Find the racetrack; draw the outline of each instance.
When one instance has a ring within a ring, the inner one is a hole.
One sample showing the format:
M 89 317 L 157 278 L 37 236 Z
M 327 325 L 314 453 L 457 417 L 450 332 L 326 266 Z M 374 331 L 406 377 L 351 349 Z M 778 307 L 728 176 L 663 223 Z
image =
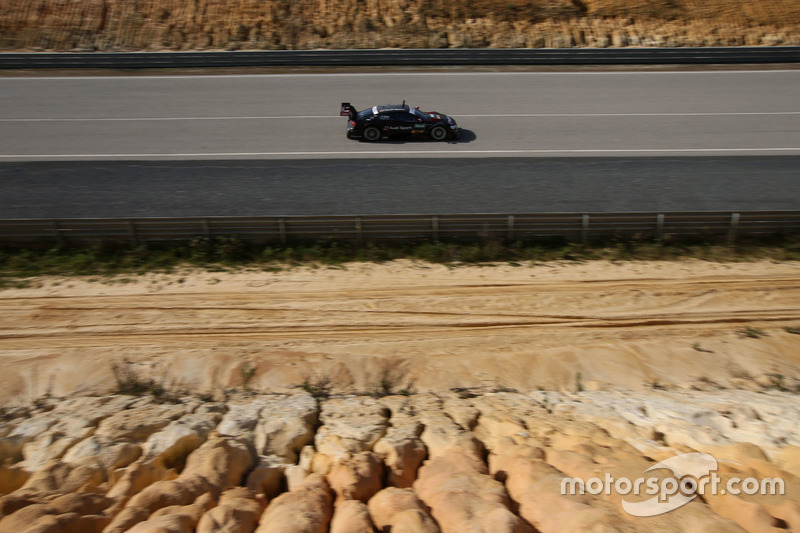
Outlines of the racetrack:
M 800 191 L 800 105 L 800 70 L 744 70 L 740 71 L 600 72 L 425 72 L 338 74 L 193 75 L 66 77 L 0 77 L 0 180 L 4 186 L 0 218 L 29 218 L 331 214 L 604 211 L 793 210 Z M 464 130 L 458 143 L 401 141 L 372 144 L 345 139 L 345 118 L 338 116 L 340 102 L 349 101 L 358 107 L 403 101 L 453 115 Z
M 800 155 L 800 107 L 797 97 L 800 80 L 800 70 L 702 72 L 447 72 L 204 76 L 10 77 L 0 78 L 0 161 L 123 159 L 273 159 L 423 157 L 713 155 Z M 375 104 L 405 101 L 454 116 L 465 131 L 458 143 L 403 142 L 368 144 L 345 139 L 345 118 L 338 116 L 340 102 L 349 101 L 360 109 Z

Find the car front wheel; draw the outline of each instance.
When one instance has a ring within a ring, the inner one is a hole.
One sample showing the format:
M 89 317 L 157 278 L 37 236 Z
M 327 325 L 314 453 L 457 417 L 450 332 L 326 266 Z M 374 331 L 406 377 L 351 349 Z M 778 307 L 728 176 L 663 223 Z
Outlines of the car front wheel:
M 430 131 L 430 136 L 432 140 L 439 141 L 443 141 L 447 139 L 448 134 L 445 128 L 440 126 L 434 126 Z
M 363 133 L 364 140 L 370 142 L 374 142 L 378 141 L 381 137 L 381 131 L 376 127 L 366 127 Z

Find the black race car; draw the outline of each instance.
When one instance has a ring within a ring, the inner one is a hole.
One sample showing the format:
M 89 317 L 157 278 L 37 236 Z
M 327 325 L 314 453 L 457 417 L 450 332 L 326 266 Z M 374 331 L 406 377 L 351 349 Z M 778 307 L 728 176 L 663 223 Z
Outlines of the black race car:
M 426 137 L 436 141 L 457 140 L 459 131 L 456 121 L 452 118 L 437 112 L 421 112 L 418 107 L 413 108 L 404 102 L 399 105 L 381 105 L 372 107 L 359 112 L 349 103 L 342 103 L 340 115 L 349 117 L 347 132 L 347 138 L 358 138 L 370 142 L 375 142 L 388 137 Z

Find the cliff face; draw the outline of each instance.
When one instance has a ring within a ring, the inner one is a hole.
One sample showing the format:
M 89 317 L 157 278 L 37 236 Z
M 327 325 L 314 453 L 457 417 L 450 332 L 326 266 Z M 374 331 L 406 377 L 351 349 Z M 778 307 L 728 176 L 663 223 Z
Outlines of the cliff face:
M 460 2 L 445 0 L 194 0 L 190 2 L 174 0 L 5 0 L 0 8 L 0 50 L 29 50 L 84 51 L 246 49 L 505 47 L 716 46 L 800 44 L 800 4 L 794 0 L 766 0 L 759 2 L 738 0 L 468 0 Z

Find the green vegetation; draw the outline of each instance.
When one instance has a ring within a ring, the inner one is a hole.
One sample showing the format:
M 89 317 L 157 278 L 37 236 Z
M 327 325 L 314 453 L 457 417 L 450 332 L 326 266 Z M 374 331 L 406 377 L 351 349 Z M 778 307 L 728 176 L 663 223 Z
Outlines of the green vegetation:
M 416 388 L 415 381 L 407 376 L 406 370 L 400 367 L 390 368 L 386 367 L 381 371 L 377 386 L 372 387 L 371 396 L 378 398 L 394 394 L 406 396 L 410 396 L 416 393 Z M 405 386 L 398 388 L 404 382 Z
M 307 376 L 299 386 L 303 390 L 318 399 L 322 399 L 326 398 L 330 395 L 332 387 L 332 379 L 326 375 L 319 375 L 315 377 Z
M 198 238 L 186 244 L 153 244 L 137 246 L 109 245 L 28 249 L 0 249 L 0 287 L 25 287 L 29 278 L 45 275 L 88 276 L 121 276 L 117 282 L 131 281 L 126 275 L 159 272 L 169 273 L 183 267 L 198 267 L 212 271 L 226 271 L 233 268 L 253 268 L 273 272 L 303 264 L 317 264 L 325 266 L 341 266 L 354 261 L 382 262 L 402 258 L 445 264 L 486 264 L 499 262 L 514 266 L 550 261 L 623 260 L 674 260 L 690 258 L 720 262 L 768 259 L 777 261 L 800 260 L 800 238 L 738 243 L 731 246 L 712 241 L 706 242 L 689 241 L 657 243 L 649 241 L 628 241 L 582 244 L 559 241 L 530 243 L 488 241 L 483 243 L 406 243 L 357 245 L 344 242 L 324 242 L 283 246 L 247 243 L 232 237 L 215 239 Z
M 782 329 L 788 333 L 793 334 L 800 335 L 800 327 L 792 326 L 787 326 Z
M 122 362 L 112 362 L 111 369 L 116 382 L 116 388 L 114 392 L 118 394 L 138 396 L 151 395 L 157 401 L 164 403 L 178 403 L 180 394 L 178 391 L 172 391 L 168 390 L 163 381 L 151 377 L 147 378 L 141 375 L 135 367 L 135 363 L 127 359 L 123 359 Z
M 754 327 L 748 326 L 747 327 L 737 330 L 737 332 L 740 336 L 750 338 L 760 338 L 767 335 L 762 329 Z
M 254 366 L 246 365 L 241 368 L 242 382 L 242 388 L 244 392 L 250 392 L 249 383 L 255 374 L 256 369 Z
M 714 353 L 712 350 L 706 349 L 701 346 L 700 342 L 696 342 L 692 345 L 693 349 L 699 352 L 710 353 Z

